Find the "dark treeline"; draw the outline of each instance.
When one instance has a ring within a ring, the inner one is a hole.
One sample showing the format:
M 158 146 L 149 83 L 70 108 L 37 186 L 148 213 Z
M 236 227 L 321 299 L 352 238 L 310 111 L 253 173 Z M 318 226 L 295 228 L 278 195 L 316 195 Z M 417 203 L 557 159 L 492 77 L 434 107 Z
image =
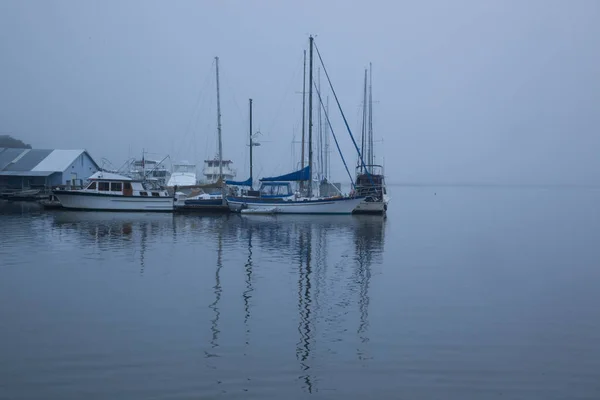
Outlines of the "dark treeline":
M 16 139 L 9 135 L 0 135 L 0 148 L 23 148 L 32 149 L 31 145 L 27 144 L 26 144 L 22 141 L 18 139 Z

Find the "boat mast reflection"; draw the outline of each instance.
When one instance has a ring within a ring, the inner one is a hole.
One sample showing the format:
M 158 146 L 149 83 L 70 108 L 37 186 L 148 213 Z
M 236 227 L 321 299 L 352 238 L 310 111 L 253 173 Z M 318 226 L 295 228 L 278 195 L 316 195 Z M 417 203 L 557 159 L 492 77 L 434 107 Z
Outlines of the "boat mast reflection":
M 142 225 L 141 233 L 140 254 L 140 276 L 143 276 L 145 268 L 145 256 L 146 248 L 147 234 L 146 227 Z
M 252 270 L 253 266 L 252 257 L 252 245 L 253 229 L 255 229 L 251 226 L 247 228 L 248 238 L 248 256 L 247 261 L 245 265 L 245 289 L 243 293 L 245 315 L 244 316 L 244 321 L 246 336 L 245 344 L 249 346 L 249 339 L 250 329 L 248 323 L 250 316 L 250 304 L 251 294 L 253 290 L 252 281 Z
M 300 335 L 300 339 L 297 345 L 296 355 L 305 374 L 300 377 L 304 381 L 306 390 L 311 394 L 313 390 L 311 376 L 309 372 L 310 367 L 308 363 L 311 349 L 311 305 L 312 301 L 311 294 L 311 273 L 312 239 L 311 224 L 305 226 L 306 230 L 301 230 L 299 236 L 299 267 L 298 298 L 299 322 L 298 331 Z
M 222 224 L 220 229 L 218 230 L 217 239 L 217 267 L 215 273 L 215 285 L 213 286 L 215 297 L 215 301 L 208 306 L 214 311 L 214 317 L 211 321 L 211 326 L 212 338 L 210 342 L 213 349 L 219 346 L 218 341 L 220 331 L 218 325 L 220 316 L 220 312 L 218 305 L 221 298 L 222 290 L 220 275 L 221 270 L 223 266 L 222 261 Z
M 355 232 L 354 241 L 355 245 L 357 266 L 356 277 L 358 284 L 358 295 L 359 323 L 357 332 L 361 345 L 365 345 L 371 340 L 368 335 L 369 323 L 369 304 L 370 302 L 369 289 L 372 273 L 371 269 L 374 256 L 383 254 L 385 221 L 386 220 L 377 218 L 360 219 L 359 228 Z M 372 358 L 362 346 L 357 349 L 357 355 L 360 360 L 367 360 Z

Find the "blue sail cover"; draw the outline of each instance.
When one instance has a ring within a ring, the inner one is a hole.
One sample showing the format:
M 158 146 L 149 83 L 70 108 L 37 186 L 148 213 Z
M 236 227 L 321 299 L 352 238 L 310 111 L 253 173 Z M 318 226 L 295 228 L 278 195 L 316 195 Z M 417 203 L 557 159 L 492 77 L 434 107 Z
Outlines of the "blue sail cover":
M 252 186 L 252 180 L 253 179 L 249 178 L 245 181 L 234 181 L 228 180 L 225 182 L 227 185 L 238 186 Z
M 309 166 L 307 166 L 301 170 L 287 174 L 279 176 L 273 177 L 269 177 L 260 179 L 260 181 L 268 181 L 266 182 L 273 181 L 305 181 L 310 179 L 310 171 Z

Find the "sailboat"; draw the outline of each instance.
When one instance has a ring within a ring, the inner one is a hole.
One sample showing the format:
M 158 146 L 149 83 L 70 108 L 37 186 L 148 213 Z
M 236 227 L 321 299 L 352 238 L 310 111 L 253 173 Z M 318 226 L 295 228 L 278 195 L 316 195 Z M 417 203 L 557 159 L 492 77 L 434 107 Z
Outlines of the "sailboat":
M 226 198 L 230 210 L 237 212 L 247 212 L 285 214 L 350 214 L 366 197 L 346 197 L 342 196 L 326 197 L 318 197 L 313 194 L 312 175 L 313 156 L 312 145 L 312 110 L 313 78 L 313 36 L 309 37 L 309 96 L 308 114 L 309 118 L 308 125 L 308 165 L 297 171 L 280 176 L 263 178 L 260 182 L 270 188 L 270 193 L 264 193 L 262 189 L 257 196 L 230 196 Z M 291 192 L 291 182 L 302 182 L 307 183 L 307 194 Z
M 254 140 L 252 125 L 252 99 L 249 99 L 249 113 L 250 117 L 249 132 L 249 151 L 250 155 L 249 159 L 250 175 L 248 179 L 244 181 L 234 181 L 228 180 L 225 184 L 235 187 L 247 187 L 248 189 L 242 191 L 241 196 L 231 196 L 227 198 L 229 205 L 229 200 L 245 203 L 247 199 L 254 200 L 261 199 L 267 201 L 275 201 L 275 199 L 293 199 L 294 192 L 289 181 L 274 180 L 271 178 L 264 178 L 260 180 L 261 185 L 258 190 L 254 190 L 253 181 L 253 148 L 261 145 Z M 273 214 L 277 211 L 277 207 L 264 207 L 253 209 L 249 209 L 245 207 L 234 205 L 229 208 L 234 211 L 239 211 L 245 213 Z
M 200 211 L 223 212 L 228 212 L 229 210 L 226 203 L 224 193 L 225 189 L 223 177 L 223 165 L 222 138 L 220 102 L 219 77 L 219 57 L 215 57 L 216 73 L 217 109 L 218 154 L 218 159 L 214 161 L 218 164 L 218 178 L 216 182 L 202 186 L 195 187 L 201 190 L 201 193 L 188 197 L 181 193 L 175 193 L 176 198 L 175 207 L 175 211 Z
M 366 164 L 359 161 L 356 170 L 355 192 L 360 196 L 367 197 L 355 208 L 354 213 L 361 214 L 385 214 L 387 209 L 390 198 L 387 193 L 384 175 L 383 166 L 374 163 L 374 155 L 372 109 L 372 67 L 370 63 L 369 68 L 369 82 L 368 107 L 367 106 L 367 71 L 365 68 L 364 82 L 363 115 L 361 153 L 366 159 Z

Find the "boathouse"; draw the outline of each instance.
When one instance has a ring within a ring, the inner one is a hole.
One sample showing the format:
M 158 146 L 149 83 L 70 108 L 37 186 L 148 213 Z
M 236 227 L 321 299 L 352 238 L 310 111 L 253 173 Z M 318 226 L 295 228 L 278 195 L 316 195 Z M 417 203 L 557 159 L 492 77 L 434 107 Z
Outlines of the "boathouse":
M 101 169 L 86 150 L 36 149 L 12 148 L 0 148 L 0 192 L 7 191 L 31 189 L 45 189 L 61 185 L 80 186 L 87 178 Z

